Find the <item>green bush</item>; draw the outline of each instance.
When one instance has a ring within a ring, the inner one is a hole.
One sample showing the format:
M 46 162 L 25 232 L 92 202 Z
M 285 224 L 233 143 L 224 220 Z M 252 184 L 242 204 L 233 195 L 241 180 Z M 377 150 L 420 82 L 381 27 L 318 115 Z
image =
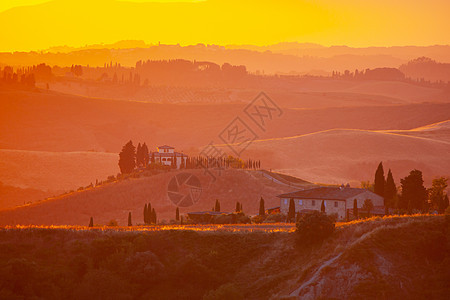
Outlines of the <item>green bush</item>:
M 296 225 L 297 230 L 296 231 L 300 242 L 306 244 L 314 244 L 322 241 L 328 237 L 332 235 L 335 229 L 335 223 L 332 217 L 328 216 L 324 213 L 317 211 L 307 214 L 303 215 L 298 221 Z

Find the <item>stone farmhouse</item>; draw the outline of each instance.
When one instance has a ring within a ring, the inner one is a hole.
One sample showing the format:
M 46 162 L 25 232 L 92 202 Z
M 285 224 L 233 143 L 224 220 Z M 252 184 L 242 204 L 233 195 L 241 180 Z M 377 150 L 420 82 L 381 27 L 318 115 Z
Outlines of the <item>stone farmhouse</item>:
M 172 166 L 173 162 L 175 162 L 178 170 L 180 168 L 182 161 L 184 161 L 184 165 L 186 165 L 186 161 L 188 157 L 188 156 L 182 153 L 176 152 L 175 153 L 175 148 L 167 145 L 157 147 L 157 152 L 150 152 L 149 155 L 152 159 L 153 156 L 155 160 L 155 162 L 165 165 Z
M 339 220 L 344 220 L 348 214 L 352 216 L 354 201 L 356 198 L 358 210 L 362 208 L 365 200 L 370 199 L 374 206 L 374 213 L 380 212 L 384 215 L 384 198 L 366 189 L 345 187 L 344 185 L 340 187 L 321 187 L 293 192 L 279 195 L 280 201 L 280 211 L 285 214 L 288 214 L 290 199 L 294 199 L 296 213 L 306 213 L 315 210 L 320 211 L 322 202 L 324 200 L 325 210 L 326 214 L 337 214 Z

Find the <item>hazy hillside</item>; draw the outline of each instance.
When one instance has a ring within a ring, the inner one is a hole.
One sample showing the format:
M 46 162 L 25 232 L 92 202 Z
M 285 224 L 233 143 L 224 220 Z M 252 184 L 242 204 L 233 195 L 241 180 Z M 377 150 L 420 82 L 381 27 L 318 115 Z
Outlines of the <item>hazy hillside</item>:
M 386 170 L 390 167 L 395 175 L 397 184 L 400 178 L 405 176 L 414 168 L 420 169 L 424 174 L 425 178 L 429 183 L 435 176 L 448 176 L 450 168 L 450 143 L 446 140 L 433 139 L 413 136 L 414 131 L 409 135 L 394 133 L 348 129 L 334 129 L 303 135 L 277 139 L 271 139 L 255 141 L 248 151 L 249 155 L 260 157 L 265 163 L 265 168 L 271 168 L 314 182 L 346 183 L 351 182 L 357 186 L 361 180 L 373 180 L 374 171 L 378 163 L 382 160 Z
M 167 194 L 169 181 L 177 174 L 184 172 L 177 171 L 136 179 L 130 179 L 112 183 L 48 200 L 22 207 L 0 211 L 0 225 L 24 224 L 65 225 L 86 225 L 92 215 L 97 224 L 105 224 L 114 218 L 122 225 L 126 225 L 128 212 L 131 212 L 135 223 L 143 223 L 143 210 L 145 203 L 151 202 L 152 206 L 156 210 L 159 220 L 165 219 L 169 220 L 175 218 L 176 205 L 171 202 Z M 217 198 L 221 203 L 221 210 L 233 212 L 237 201 L 243 204 L 244 211 L 248 214 L 257 214 L 259 207 L 259 202 L 261 195 L 265 200 L 265 204 L 267 208 L 279 205 L 279 200 L 276 196 L 282 193 L 295 190 L 287 185 L 275 183 L 257 171 L 230 170 L 212 171 L 216 180 L 202 169 L 184 171 L 197 176 L 201 184 L 201 196 L 194 205 L 187 207 L 180 207 L 180 213 L 209 210 L 213 207 Z
M 56 152 L 34 151 L 10 150 L 0 149 L 0 181 L 6 184 L 19 187 L 39 189 L 56 195 L 63 191 L 75 190 L 81 186 L 86 186 L 98 180 L 104 180 L 107 176 L 119 174 L 118 159 L 118 153 L 78 152 Z
M 320 245 L 311 246 L 298 240 L 295 233 L 255 233 L 199 232 L 178 230 L 149 232 L 104 230 L 68 229 L 12 228 L 0 230 L 0 245 L 3 264 L 0 275 L 8 283 L 0 292 L 0 298 L 36 296 L 47 298 L 83 299 L 133 299 L 137 298 L 154 299 L 201 299 L 207 295 L 208 299 L 220 299 L 225 294 L 227 299 L 446 299 L 449 292 L 450 268 L 448 223 L 443 216 L 412 216 L 370 220 L 339 227 L 333 236 Z
M 246 104 L 211 104 L 177 105 L 146 103 L 79 97 L 50 92 L 32 92 L 9 90 L 2 90 L 0 94 L 0 148 L 7 149 L 50 151 L 85 151 L 112 152 L 118 153 L 125 142 L 131 139 L 135 142 L 145 142 L 152 147 L 162 144 L 171 144 L 179 150 L 198 153 L 196 149 L 217 140 L 218 136 L 236 116 L 240 116 L 251 126 L 256 126 L 243 113 Z M 272 138 L 285 137 L 337 128 L 346 128 L 370 130 L 387 130 L 410 129 L 442 121 L 449 120 L 450 104 L 434 104 L 428 103 L 409 105 L 348 107 L 305 109 L 283 109 L 283 115 L 269 123 L 265 132 L 257 128 L 253 129 L 259 138 Z M 283 108 L 283 97 L 268 95 Z M 248 93 L 247 101 L 251 101 L 258 93 Z M 302 97 L 296 107 L 302 108 Z
M 0 181 L 0 209 L 10 208 L 16 206 L 23 205 L 29 202 L 32 202 L 46 198 L 53 195 L 49 192 L 45 192 L 41 190 L 37 189 L 27 188 L 22 188 L 14 186 L 6 185 Z
M 30 52 L 0 53 L 0 63 L 11 65 L 30 65 L 44 63 L 51 65 L 68 66 L 76 64 L 95 66 L 101 66 L 112 61 L 127 66 L 134 66 L 138 60 L 184 59 L 202 61 L 210 61 L 218 64 L 229 63 L 235 65 L 245 65 L 249 71 L 254 72 L 294 74 L 303 74 L 324 75 L 329 74 L 333 71 L 340 71 L 384 67 L 391 67 L 396 68 L 417 57 L 426 56 L 441 62 L 450 62 L 449 49 L 448 45 L 423 47 L 392 47 L 354 48 L 342 46 L 302 49 L 295 48 L 283 50 L 267 51 L 258 47 L 205 45 L 199 44 L 186 46 L 174 45 L 150 45 L 121 49 L 117 46 L 110 46 L 109 50 L 107 45 L 100 46 L 95 49 L 73 49 L 69 52 L 56 49 L 48 52 Z
M 204 85 L 200 82 L 195 86 L 140 85 L 117 84 L 95 80 L 87 80 L 53 81 L 49 83 L 50 90 L 68 94 L 80 95 L 86 97 L 103 98 L 121 100 L 133 100 L 158 103 L 205 104 L 212 104 L 248 102 L 254 98 L 260 91 L 265 91 L 283 107 L 294 108 L 315 108 L 381 105 L 393 105 L 426 102 L 447 102 L 450 98 L 441 89 L 420 86 L 398 81 L 352 80 L 293 78 L 257 77 L 250 76 L 234 83 L 221 82 L 222 86 L 214 86 L 215 81 L 211 81 L 212 86 Z M 45 89 L 48 82 L 40 82 L 36 85 Z

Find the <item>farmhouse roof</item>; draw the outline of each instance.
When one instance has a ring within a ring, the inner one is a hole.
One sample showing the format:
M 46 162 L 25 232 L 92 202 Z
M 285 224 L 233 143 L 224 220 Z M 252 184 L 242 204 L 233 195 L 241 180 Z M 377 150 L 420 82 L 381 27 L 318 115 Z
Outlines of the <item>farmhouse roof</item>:
M 162 145 L 164 146 L 159 146 L 158 149 L 173 149 L 175 148 L 167 145 Z
M 356 196 L 364 192 L 369 191 L 361 188 L 337 187 L 319 187 L 317 188 L 302 190 L 298 191 L 279 195 L 276 197 L 283 198 L 291 198 L 314 199 L 322 199 L 341 200 L 345 200 L 352 197 Z
M 154 154 L 155 157 L 173 157 L 175 154 L 178 157 L 187 157 L 189 156 L 183 153 L 177 152 L 171 153 L 165 152 L 167 153 L 154 152 L 150 152 L 150 155 Z

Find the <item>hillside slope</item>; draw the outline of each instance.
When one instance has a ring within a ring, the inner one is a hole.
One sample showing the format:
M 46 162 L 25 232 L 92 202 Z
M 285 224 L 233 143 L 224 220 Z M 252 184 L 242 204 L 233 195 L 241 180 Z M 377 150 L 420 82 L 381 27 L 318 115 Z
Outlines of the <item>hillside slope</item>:
M 118 153 L 90 152 L 56 152 L 38 151 L 10 150 L 0 149 L 0 181 L 8 185 L 29 188 L 39 189 L 55 193 L 63 191 L 75 190 L 81 186 L 86 186 L 98 180 L 104 180 L 110 175 L 115 175 L 120 171 L 118 165 Z
M 178 174 L 183 173 L 194 174 L 200 181 L 200 195 L 192 206 L 180 207 L 180 214 L 192 211 L 200 211 L 211 210 L 217 198 L 220 202 L 222 211 L 234 212 L 236 201 L 242 202 L 245 214 L 257 214 L 259 207 L 259 202 L 261 195 L 265 200 L 266 208 L 279 205 L 279 200 L 276 196 L 282 193 L 295 190 L 295 189 L 284 184 L 278 184 L 265 177 L 258 171 L 231 170 L 212 171 L 214 178 L 200 169 L 192 170 L 169 172 L 142 178 L 130 179 L 112 183 L 29 205 L 0 211 L 0 225 L 24 224 L 49 225 L 86 225 L 92 215 L 96 224 L 105 224 L 115 218 L 121 226 L 127 224 L 128 212 L 131 212 L 135 223 L 143 223 L 143 210 L 145 203 L 151 202 L 152 206 L 156 211 L 159 220 L 165 219 L 169 220 L 175 218 L 176 205 L 168 198 L 168 185 L 171 179 Z M 186 194 L 190 192 L 182 189 L 181 193 Z
M 444 217 L 422 217 L 398 217 L 362 222 L 340 229 L 335 237 L 320 248 L 317 255 L 328 253 L 315 262 L 311 261 L 302 267 L 303 274 L 288 293 L 294 299 L 340 298 L 353 299 L 444 299 L 450 291 L 448 283 L 450 279 L 450 237 L 448 220 L 444 222 Z
M 256 141 L 249 147 L 248 154 L 261 158 L 267 168 L 272 168 L 312 182 L 326 182 L 339 184 L 353 181 L 358 178 L 362 180 L 373 180 L 373 174 L 379 161 L 383 161 L 385 169 L 391 168 L 395 175 L 398 183 L 398 178 L 406 176 L 414 168 L 420 169 L 429 180 L 435 176 L 449 175 L 450 165 L 450 143 L 445 141 L 383 132 L 347 129 L 336 129 L 285 138 L 260 140 Z
M 80 151 L 119 152 L 124 144 L 131 139 L 135 142 L 145 142 L 152 147 L 162 144 L 169 144 L 186 152 L 218 140 L 218 136 L 237 115 L 244 119 L 260 138 L 277 138 L 309 133 L 336 128 L 346 128 L 370 130 L 400 130 L 411 129 L 449 119 L 450 103 L 435 103 L 387 106 L 341 107 L 306 109 L 283 109 L 283 114 L 269 123 L 265 131 L 260 130 L 252 121 L 245 117 L 243 111 L 246 104 L 213 104 L 177 105 L 135 102 L 81 97 L 43 91 L 35 92 L 8 90 L 0 90 L 0 148 L 42 151 Z M 260 91 L 248 94 L 247 101 L 251 101 Z M 272 100 L 282 105 L 282 99 L 275 95 Z M 302 108 L 302 98 L 298 98 L 296 108 Z M 335 97 L 331 94 L 325 97 Z
M 0 244 L 2 263 L 0 275 L 7 283 L 0 292 L 0 298 L 10 299 L 37 296 L 44 298 L 86 299 L 201 299 L 207 295 L 212 299 L 447 299 L 450 292 L 450 238 L 449 223 L 441 216 L 410 216 L 371 219 L 338 227 L 334 235 L 320 245 L 305 244 L 293 233 L 242 232 L 166 230 L 150 232 L 126 231 L 110 229 L 65 228 L 12 228 L 0 229 Z

